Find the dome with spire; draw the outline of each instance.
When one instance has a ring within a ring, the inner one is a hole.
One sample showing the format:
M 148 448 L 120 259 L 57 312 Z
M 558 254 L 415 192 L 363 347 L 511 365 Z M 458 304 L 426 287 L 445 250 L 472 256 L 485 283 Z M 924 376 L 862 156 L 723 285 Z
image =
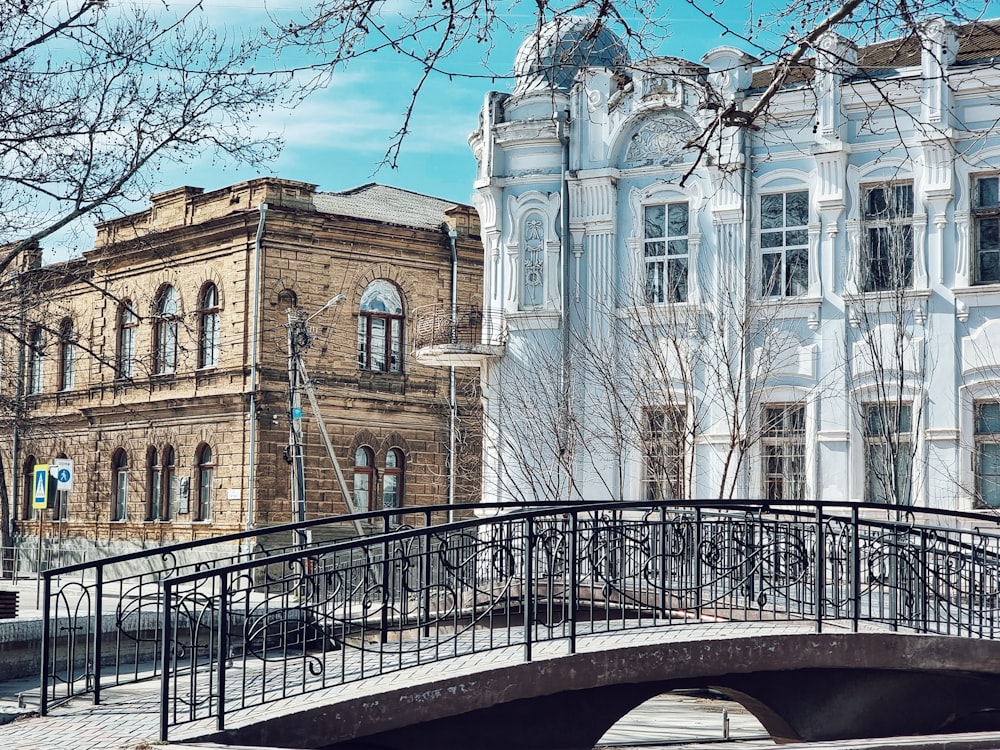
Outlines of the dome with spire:
M 527 38 L 518 50 L 514 63 L 515 95 L 539 90 L 568 92 L 579 70 L 588 67 L 601 67 L 614 68 L 629 62 L 627 49 L 619 37 L 596 19 L 576 16 L 554 18 Z

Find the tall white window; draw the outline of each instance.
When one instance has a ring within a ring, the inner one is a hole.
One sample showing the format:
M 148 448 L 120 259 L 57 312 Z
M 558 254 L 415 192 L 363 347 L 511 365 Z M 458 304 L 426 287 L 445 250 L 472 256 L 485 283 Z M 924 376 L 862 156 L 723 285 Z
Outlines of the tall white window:
M 179 310 L 179 303 L 176 290 L 171 286 L 166 286 L 161 291 L 157 299 L 154 323 L 154 373 L 159 374 L 168 374 L 176 371 L 178 350 Z
M 766 405 L 763 410 L 762 461 L 763 496 L 769 500 L 805 500 L 805 409 L 801 405 Z
M 44 334 L 41 326 L 35 326 L 29 335 L 29 362 L 28 385 L 28 394 L 40 394 L 44 385 Z
M 808 291 L 808 223 L 809 195 L 807 190 L 760 196 L 760 200 L 761 294 L 765 297 L 781 297 L 802 295 Z
M 374 453 L 371 448 L 363 446 L 356 450 L 353 479 L 354 504 L 356 512 L 363 512 L 374 510 L 375 466 Z
M 991 507 L 1000 507 L 1000 402 L 988 401 L 975 404 L 975 457 L 976 491 L 979 503 Z
M 118 377 L 125 379 L 133 378 L 135 374 L 135 336 L 138 320 L 131 302 L 127 300 L 121 303 L 119 315 L 118 348 Z
M 689 254 L 689 209 L 687 202 L 644 206 L 644 255 L 646 276 L 645 283 L 646 301 L 652 303 L 675 302 L 686 302 L 688 295 Z
M 973 210 L 975 221 L 973 269 L 973 279 L 975 284 L 983 284 L 1000 282 L 1000 176 L 975 177 L 973 195 Z
M 124 521 L 126 517 L 128 497 L 128 482 L 129 474 L 127 454 L 124 449 L 119 448 L 112 456 L 112 498 L 111 521 Z
M 207 445 L 202 445 L 197 453 L 198 471 L 197 502 L 195 516 L 195 521 L 208 521 L 212 519 L 214 495 L 214 467 L 212 449 Z
M 147 452 L 147 506 L 146 521 L 153 521 L 159 520 L 162 512 L 162 467 L 159 461 L 159 456 L 155 447 L 150 447 Z
M 392 448 L 387 452 L 382 480 L 382 508 L 388 509 L 401 507 L 403 492 L 404 458 L 402 451 L 397 448 Z
M 210 283 L 203 288 L 199 306 L 199 316 L 200 320 L 199 333 L 199 368 L 208 368 L 217 366 L 219 357 L 220 318 L 218 289 L 214 284 Z
M 864 406 L 865 450 L 865 501 L 870 502 L 908 505 L 911 501 L 912 450 L 911 446 L 912 410 L 909 404 L 869 404 Z
M 685 498 L 685 414 L 683 408 L 669 408 L 648 410 L 645 416 L 644 434 L 643 439 L 644 444 L 643 497 L 647 500 L 660 500 L 681 499 Z
M 70 390 L 74 387 L 75 381 L 76 337 L 72 319 L 68 319 L 63 321 L 60 327 L 60 356 L 59 389 L 63 391 Z
M 171 521 L 177 507 L 178 497 L 178 478 L 175 463 L 175 450 L 169 445 L 164 448 L 162 457 L 163 490 L 160 495 L 165 494 L 162 501 L 160 520 Z
M 912 220 L 914 207 L 913 184 L 908 182 L 869 187 L 865 188 L 863 202 L 864 254 L 861 265 L 863 292 L 877 292 L 904 289 L 912 286 L 914 257 Z
M 388 281 L 377 280 L 368 285 L 363 294 L 360 305 L 357 337 L 359 369 L 380 372 L 402 373 L 404 316 L 401 297 L 395 286 Z

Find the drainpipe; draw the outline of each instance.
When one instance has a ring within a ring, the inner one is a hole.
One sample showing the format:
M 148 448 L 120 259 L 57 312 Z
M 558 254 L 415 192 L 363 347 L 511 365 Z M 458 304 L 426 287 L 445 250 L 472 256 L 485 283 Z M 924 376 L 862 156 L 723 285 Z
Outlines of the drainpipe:
M 570 143 L 566 130 L 570 115 L 568 110 L 564 110 L 561 117 L 557 115 L 556 120 L 558 138 L 562 147 L 560 180 L 561 194 L 561 243 L 562 262 L 561 266 L 562 282 L 561 294 L 563 324 L 562 329 L 562 340 L 563 360 L 561 370 L 560 396 L 562 401 L 561 406 L 560 425 L 561 435 L 559 443 L 560 461 L 566 473 L 565 499 L 569 501 L 573 484 L 572 465 L 568 467 L 564 464 L 564 460 L 572 460 L 572 456 L 566 456 L 569 441 L 568 437 L 570 418 L 571 358 L 570 353 L 571 338 L 570 333 L 570 266 L 571 244 L 569 233 L 569 206 L 568 181 Z
M 752 240 L 751 222 L 752 200 L 752 130 L 745 127 L 742 131 L 743 171 L 743 274 L 744 284 L 742 305 L 744 319 L 741 323 L 744 354 L 744 379 L 750 375 L 753 359 L 750 343 L 751 339 L 747 325 L 751 302 L 754 294 L 753 283 L 753 265 L 755 261 L 751 254 Z M 748 435 L 743 435 L 740 460 L 742 468 L 736 478 L 735 489 L 739 492 L 741 482 L 744 494 L 749 494 L 750 481 L 753 471 L 751 463 L 752 448 L 746 444 Z M 758 423 L 754 424 L 749 421 L 751 403 L 759 406 L 760 394 L 755 394 L 752 403 L 746 381 L 743 385 L 744 399 L 744 429 L 752 431 L 760 428 L 759 421 L 763 416 L 762 412 L 756 414 Z M 757 450 L 761 449 L 757 440 Z
M 452 507 L 455 503 L 456 475 L 456 440 L 457 418 L 456 367 L 452 364 L 449 369 L 449 465 L 448 488 L 448 505 Z M 449 235 L 452 262 L 451 277 L 451 319 L 453 335 L 457 337 L 457 288 L 458 280 L 457 231 L 451 228 Z M 449 524 L 454 521 L 453 510 L 449 506 L 448 517 Z
M 254 244 L 254 269 L 252 315 L 251 358 L 249 412 L 250 416 L 249 441 L 249 481 L 246 530 L 250 531 L 254 527 L 257 436 L 258 347 L 261 285 L 262 245 L 268 203 L 260 203 L 259 208 L 259 221 Z

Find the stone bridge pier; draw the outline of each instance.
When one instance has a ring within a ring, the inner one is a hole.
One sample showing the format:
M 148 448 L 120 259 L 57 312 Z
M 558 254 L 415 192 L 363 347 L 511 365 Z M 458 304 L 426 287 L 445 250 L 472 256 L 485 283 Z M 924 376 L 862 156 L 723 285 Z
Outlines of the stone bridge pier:
M 729 695 L 750 710 L 777 741 L 828 740 L 1000 729 L 1000 643 L 977 639 L 882 632 L 860 633 L 799 633 L 754 635 L 749 627 L 737 635 L 708 631 L 700 638 L 680 639 L 668 632 L 660 642 L 652 642 L 648 632 L 638 639 L 625 632 L 604 638 L 604 648 L 406 684 L 375 695 L 348 697 L 206 737 L 215 742 L 333 750 L 589 750 L 618 719 L 651 697 L 677 688 L 710 687 Z

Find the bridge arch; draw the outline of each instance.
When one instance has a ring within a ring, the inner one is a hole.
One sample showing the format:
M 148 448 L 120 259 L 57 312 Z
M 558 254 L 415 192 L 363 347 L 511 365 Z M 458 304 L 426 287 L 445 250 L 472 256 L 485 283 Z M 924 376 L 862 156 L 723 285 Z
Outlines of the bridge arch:
M 737 637 L 713 626 L 697 628 L 685 639 L 666 633 L 663 640 L 633 639 L 621 634 L 606 639 L 601 649 L 435 677 L 378 693 L 340 699 L 203 738 L 213 742 L 338 750 L 411 750 L 418 747 L 479 750 L 591 748 L 618 719 L 651 697 L 682 687 L 712 687 L 737 700 L 750 710 L 777 741 L 821 740 L 1000 729 L 1000 677 L 991 670 L 1000 658 L 1000 644 L 991 641 L 939 636 L 887 633 L 781 633 L 782 627 L 746 623 Z

